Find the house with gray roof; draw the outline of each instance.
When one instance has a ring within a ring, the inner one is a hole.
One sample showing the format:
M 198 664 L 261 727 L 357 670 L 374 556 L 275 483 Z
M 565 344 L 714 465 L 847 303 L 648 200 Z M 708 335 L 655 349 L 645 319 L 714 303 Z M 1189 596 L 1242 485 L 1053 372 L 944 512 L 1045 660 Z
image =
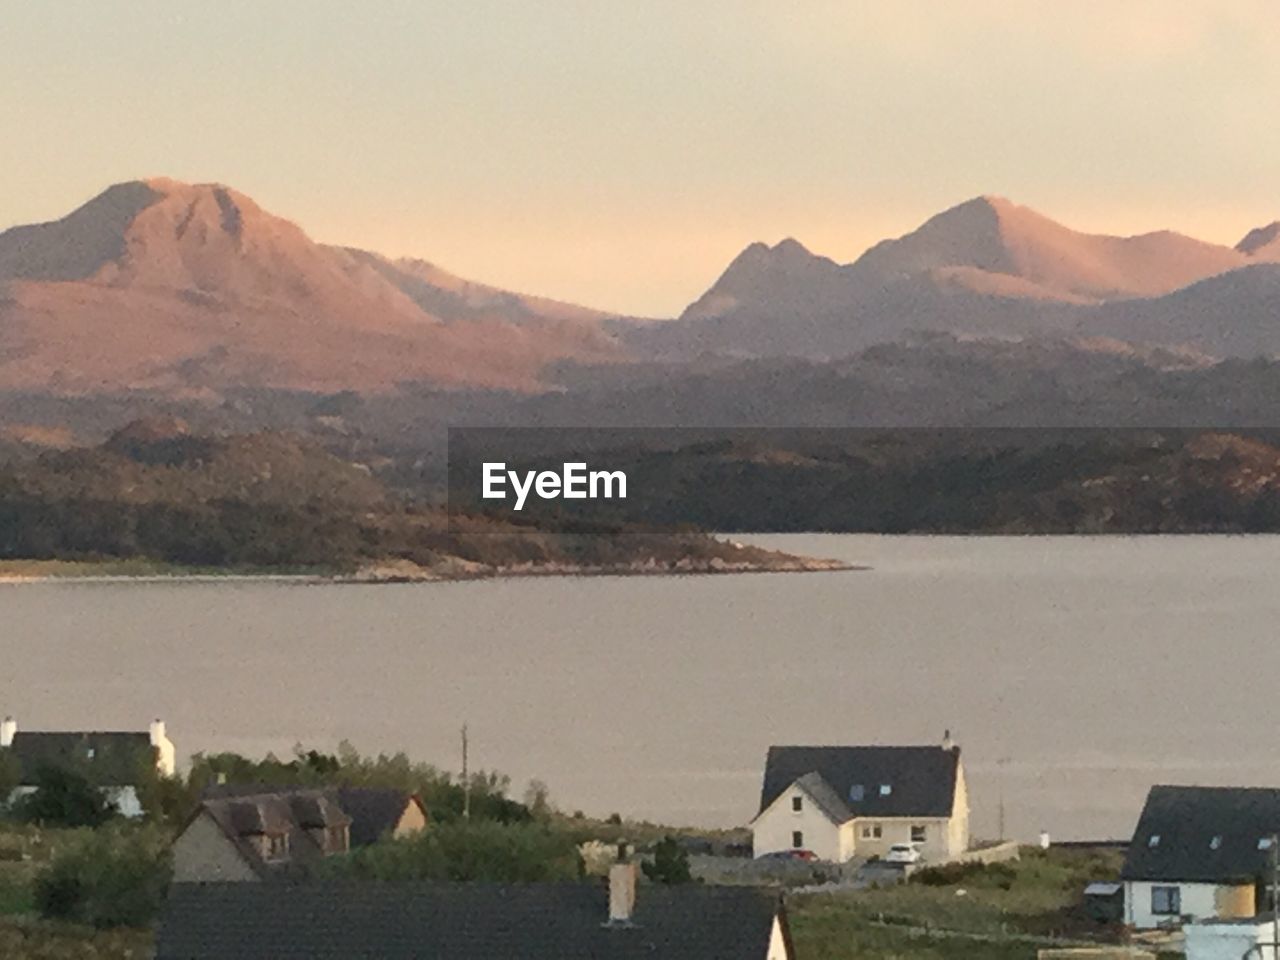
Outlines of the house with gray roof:
M 175 746 L 168 738 L 164 722 L 157 719 L 144 731 L 22 731 L 13 717 L 8 715 L 0 724 L 0 751 L 6 752 L 18 763 L 19 785 L 2 803 L 10 804 L 35 791 L 42 771 L 50 768 L 75 772 L 96 787 L 123 816 L 140 817 L 143 813 L 138 787 L 151 769 L 162 776 L 173 776 L 176 769 Z
M 634 864 L 614 864 L 608 887 L 599 883 L 539 883 L 505 885 L 481 883 L 386 883 L 325 880 L 302 884 L 176 884 L 170 892 L 157 931 L 155 960 L 347 960 L 360 956 L 386 960 L 795 960 L 783 905 L 778 893 L 747 887 L 638 885 Z
M 1267 909 L 1277 836 L 1280 832 L 1280 789 L 1157 785 L 1150 789 L 1127 853 L 1121 877 L 1125 890 L 1125 923 L 1141 930 L 1176 925 L 1190 921 L 1248 919 Z
M 944 862 L 967 850 L 969 843 L 969 806 L 960 749 L 947 737 L 940 746 L 773 746 L 768 750 L 759 809 L 751 823 L 755 856 L 790 850 L 807 850 L 832 863 L 884 855 L 893 844 L 912 843 L 926 862 Z
M 171 847 L 176 882 L 255 881 L 303 877 L 317 861 L 374 843 L 383 837 L 405 837 L 426 827 L 427 813 L 418 796 L 393 789 L 370 788 L 240 787 L 221 785 L 210 789 Z

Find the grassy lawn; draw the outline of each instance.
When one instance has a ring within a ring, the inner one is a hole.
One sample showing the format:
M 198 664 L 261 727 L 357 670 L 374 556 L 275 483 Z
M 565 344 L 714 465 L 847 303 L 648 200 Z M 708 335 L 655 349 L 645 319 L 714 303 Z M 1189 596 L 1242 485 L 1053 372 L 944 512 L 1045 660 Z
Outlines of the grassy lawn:
M 968 875 L 940 885 L 909 884 L 852 892 L 793 894 L 788 901 L 792 930 L 800 960 L 834 960 L 848 958 L 908 960 L 961 956 L 993 960 L 1034 957 L 1037 944 L 1033 938 L 1050 936 L 1086 940 L 1105 934 L 1081 910 L 1081 893 L 1088 881 L 1116 877 L 1121 864 L 1118 854 L 1025 850 L 1020 861 L 987 869 L 975 868 Z

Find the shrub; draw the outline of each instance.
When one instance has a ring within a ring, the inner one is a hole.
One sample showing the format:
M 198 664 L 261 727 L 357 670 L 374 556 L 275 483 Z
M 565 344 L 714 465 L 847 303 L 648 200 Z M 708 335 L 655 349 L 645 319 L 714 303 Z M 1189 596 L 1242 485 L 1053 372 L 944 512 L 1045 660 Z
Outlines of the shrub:
M 693 879 L 691 874 L 688 854 L 673 837 L 667 836 L 654 845 L 653 860 L 642 863 L 642 869 L 646 877 L 651 881 L 668 885 L 690 883 Z
M 534 882 L 577 879 L 583 874 L 579 851 L 570 836 L 538 823 L 505 824 L 493 821 L 454 821 L 435 825 L 411 837 L 402 839 L 388 839 L 341 858 L 334 858 L 323 863 L 323 870 L 387 880 L 431 880 L 513 882 Z
M 56 856 L 48 868 L 36 878 L 35 899 L 38 909 L 45 918 L 76 922 L 101 928 L 146 926 L 157 915 L 171 876 L 167 835 L 153 828 L 104 828 L 93 832 Z
M 30 822 L 71 827 L 98 827 L 114 817 L 114 809 L 97 788 L 84 776 L 72 770 L 51 766 L 42 768 L 35 775 L 35 791 L 19 800 L 15 805 L 14 811 L 18 818 Z
M 1006 890 L 1010 888 L 1017 875 L 1015 868 L 1004 862 L 988 864 L 977 862 L 956 862 L 921 869 L 910 876 L 909 882 L 929 886 L 950 886 L 962 883 L 995 886 Z

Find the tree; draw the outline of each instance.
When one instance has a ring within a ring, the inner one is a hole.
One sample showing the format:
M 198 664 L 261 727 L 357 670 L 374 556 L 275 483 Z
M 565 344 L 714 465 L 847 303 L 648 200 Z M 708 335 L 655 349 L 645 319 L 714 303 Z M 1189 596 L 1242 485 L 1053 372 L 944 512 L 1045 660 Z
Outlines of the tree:
M 36 905 L 44 917 L 81 923 L 100 928 L 146 926 L 154 920 L 162 903 L 172 874 L 169 856 L 169 835 L 155 828 L 112 827 L 94 831 L 55 857 L 49 867 L 37 877 L 35 888 Z
M 693 880 L 690 868 L 688 854 L 672 836 L 668 835 L 655 845 L 653 860 L 642 863 L 642 869 L 646 877 L 654 882 L 672 885 L 689 883 Z
M 11 749 L 3 748 L 0 752 L 0 808 L 4 805 L 13 791 L 20 785 L 21 777 L 21 766 Z
M 34 792 L 22 798 L 14 807 L 19 818 L 32 822 L 73 827 L 95 827 L 103 825 L 114 816 L 115 810 L 98 789 L 84 776 L 74 771 L 54 766 L 45 766 L 36 771 Z

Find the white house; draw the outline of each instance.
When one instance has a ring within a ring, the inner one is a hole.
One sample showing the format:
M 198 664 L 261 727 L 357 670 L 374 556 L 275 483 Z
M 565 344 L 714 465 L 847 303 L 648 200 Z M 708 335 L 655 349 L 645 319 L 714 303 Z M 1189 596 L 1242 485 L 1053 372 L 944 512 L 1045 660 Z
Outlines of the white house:
M 768 751 L 759 812 L 751 823 L 755 856 L 793 849 L 809 850 L 826 861 L 843 862 L 858 857 L 883 856 L 894 843 L 913 843 L 927 862 L 944 862 L 969 848 L 969 807 L 960 750 L 948 738 L 939 746 L 773 746 Z
M 0 750 L 8 751 L 17 760 L 20 773 L 19 785 L 4 802 L 10 804 L 19 798 L 35 791 L 39 771 L 49 767 L 74 770 L 96 785 L 121 814 L 128 817 L 140 817 L 143 811 L 137 787 L 146 765 L 153 765 L 162 776 L 172 776 L 176 768 L 175 746 L 167 737 L 165 724 L 159 719 L 152 722 L 147 732 L 68 732 L 22 731 L 10 715 L 0 722 Z
M 1265 908 L 1272 869 L 1273 844 L 1280 827 L 1280 789 L 1165 786 L 1151 788 L 1131 842 L 1121 876 L 1125 889 L 1125 923 L 1141 930 L 1205 920 L 1238 920 L 1252 918 Z

